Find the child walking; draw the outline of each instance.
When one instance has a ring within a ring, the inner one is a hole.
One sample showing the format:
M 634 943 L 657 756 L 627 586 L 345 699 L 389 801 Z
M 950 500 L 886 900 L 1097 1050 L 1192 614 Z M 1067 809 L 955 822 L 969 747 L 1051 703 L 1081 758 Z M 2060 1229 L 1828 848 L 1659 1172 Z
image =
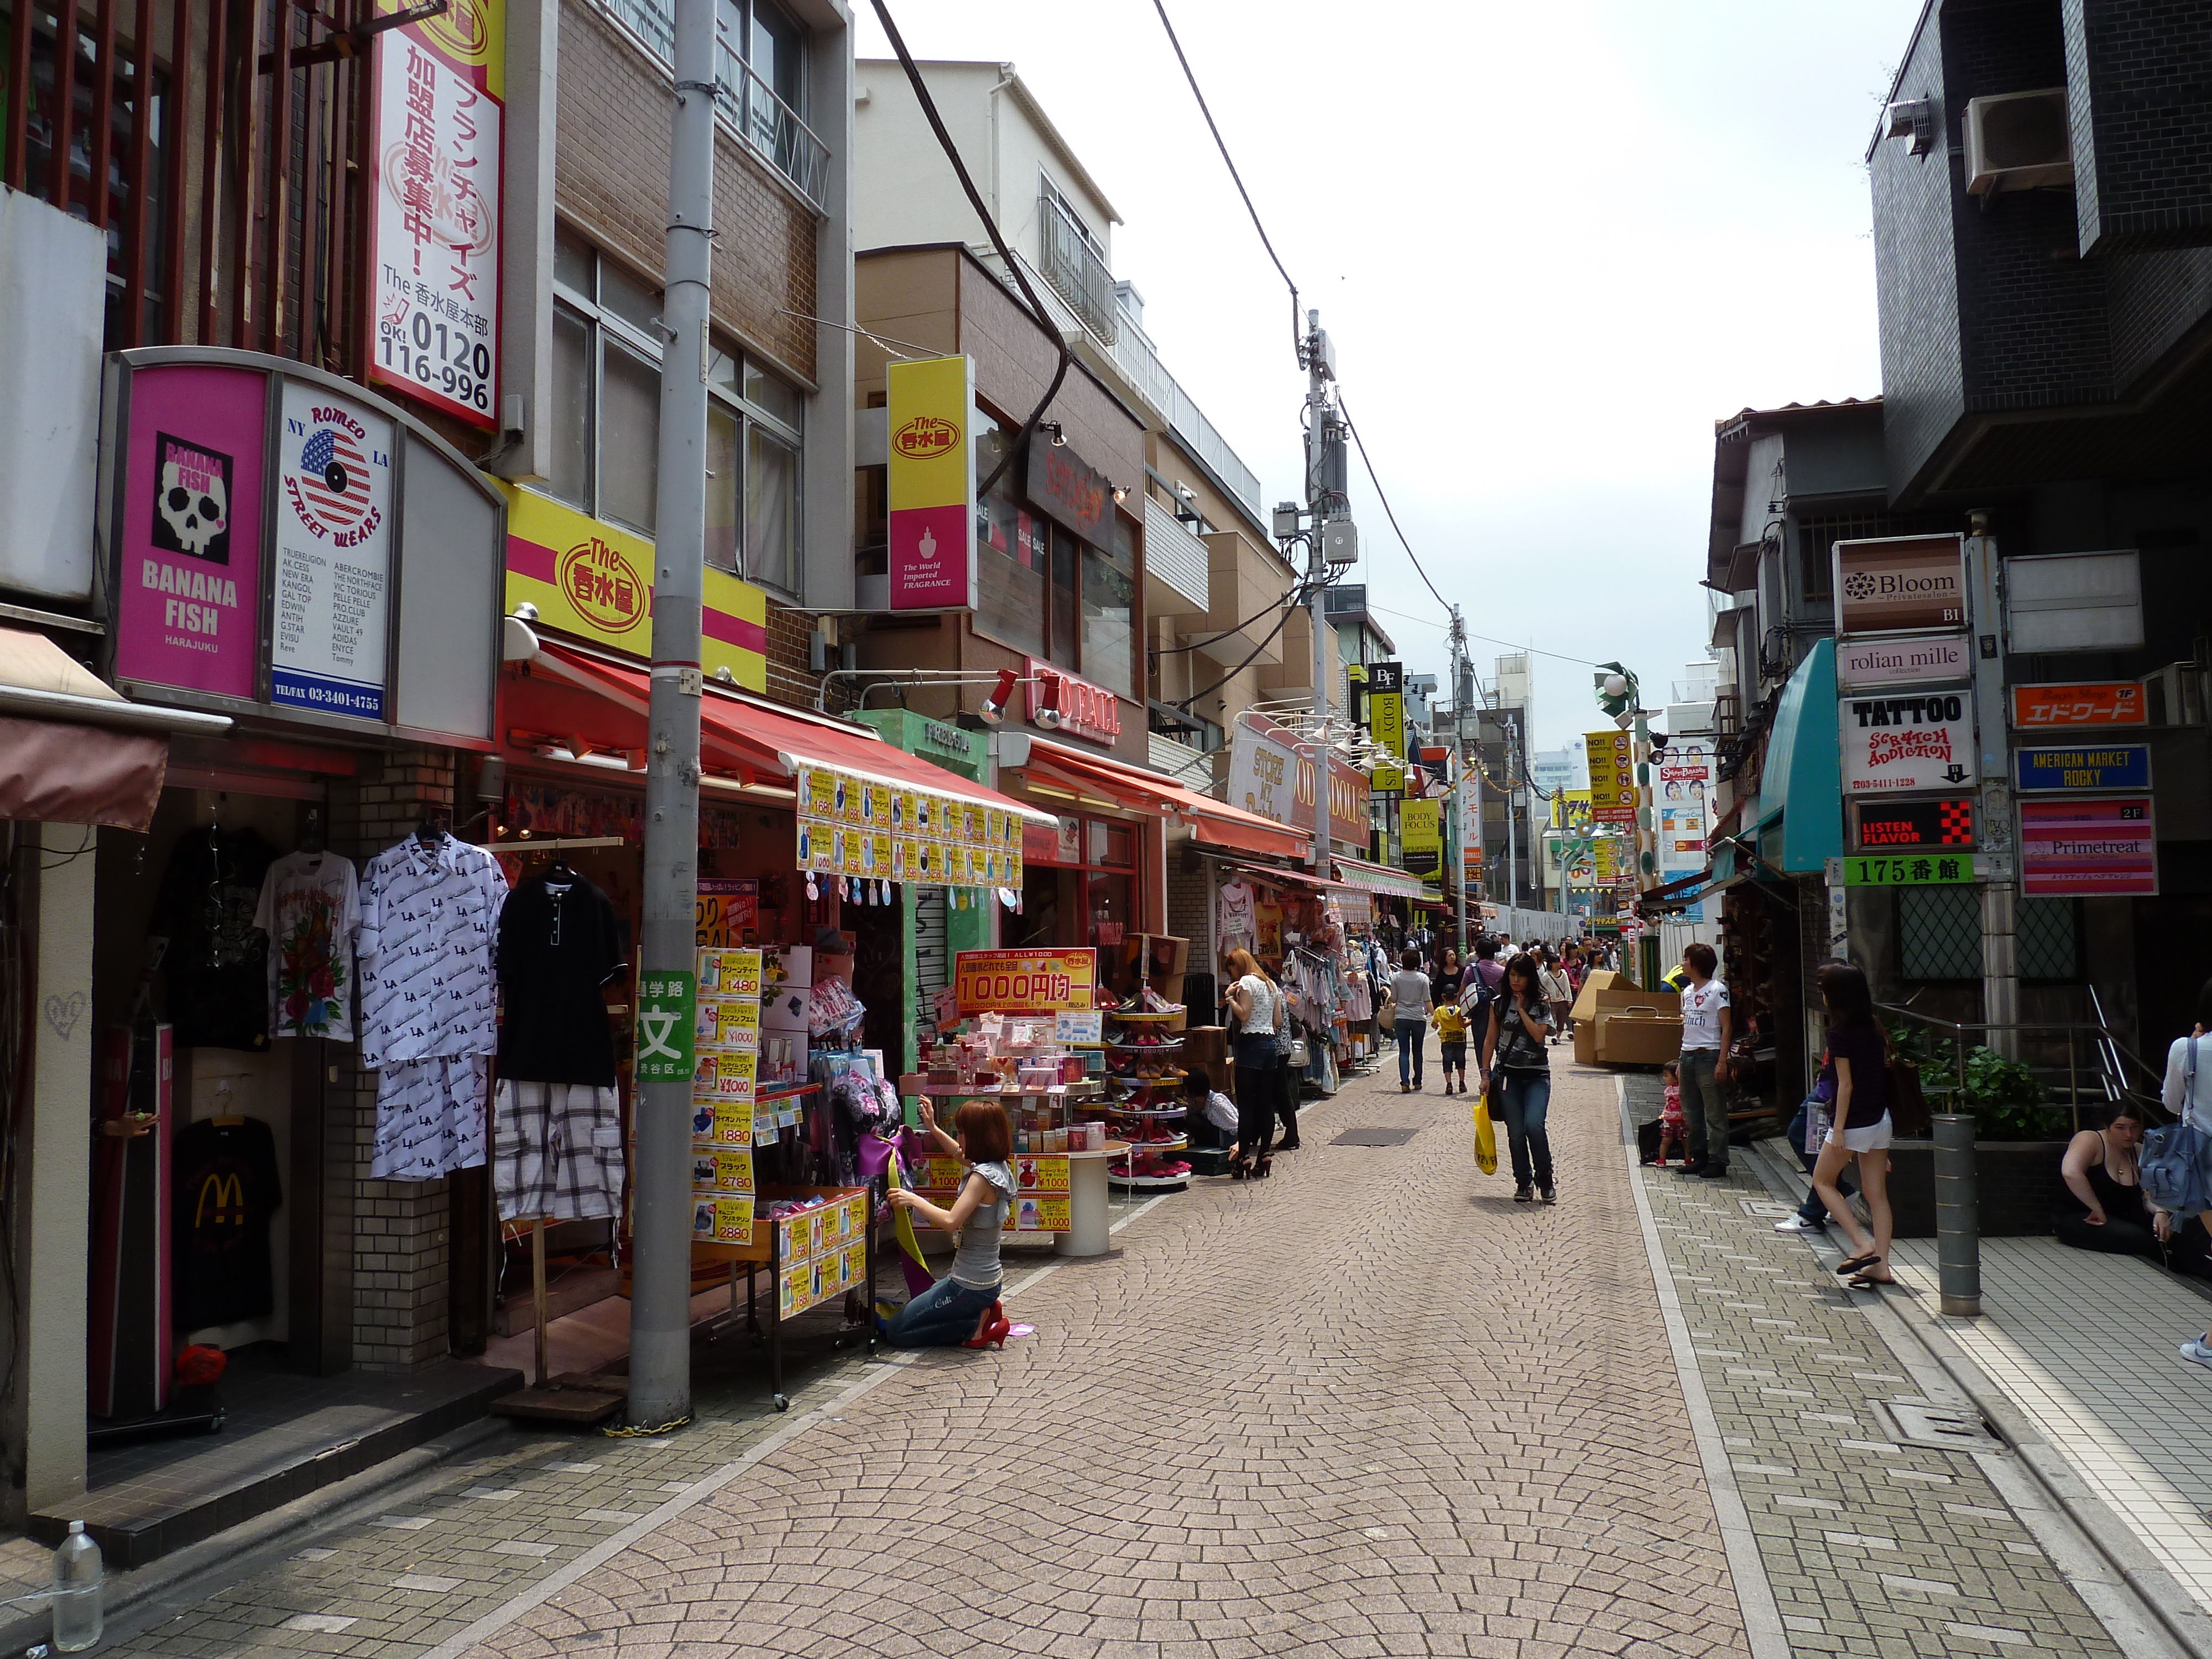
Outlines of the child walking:
M 1457 1092 L 1467 1092 L 1466 1066 L 1468 1022 L 1464 1011 L 1454 1001 L 1438 1001 L 1431 1019 L 1439 1036 L 1445 1095 L 1455 1093 L 1454 1073 L 1457 1075 Z

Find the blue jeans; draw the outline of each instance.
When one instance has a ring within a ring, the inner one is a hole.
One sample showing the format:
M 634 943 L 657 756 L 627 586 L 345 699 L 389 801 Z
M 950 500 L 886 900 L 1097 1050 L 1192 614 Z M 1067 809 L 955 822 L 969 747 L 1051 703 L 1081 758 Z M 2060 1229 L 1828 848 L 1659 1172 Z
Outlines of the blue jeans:
M 1803 1148 L 1809 1108 L 1809 1103 L 1802 1102 L 1785 1132 L 1792 1149 L 1808 1176 L 1813 1174 L 1818 1156 L 1806 1153 Z M 1799 1207 L 1797 1214 L 1806 1224 L 1825 1227 L 1830 1218 L 1826 1208 L 1816 1193 L 1809 1193 L 1807 1200 Z M 1850 1164 L 1838 1176 L 1838 1189 L 1848 1197 L 1856 1189 L 1849 1174 Z
M 975 1334 L 981 1314 L 1000 1297 L 1000 1287 L 975 1291 L 947 1276 L 910 1300 L 890 1320 L 885 1337 L 894 1347 L 919 1348 L 950 1346 L 963 1342 Z
M 1553 1187 L 1554 1170 L 1547 1127 L 1551 1079 L 1548 1073 L 1510 1072 L 1500 1069 L 1493 1073 L 1493 1095 L 1508 1132 L 1511 1162 L 1517 1186 Z
M 1420 1019 L 1409 1020 L 1401 1018 L 1395 1023 L 1401 1085 L 1409 1083 L 1418 1087 L 1422 1080 L 1425 1022 Z

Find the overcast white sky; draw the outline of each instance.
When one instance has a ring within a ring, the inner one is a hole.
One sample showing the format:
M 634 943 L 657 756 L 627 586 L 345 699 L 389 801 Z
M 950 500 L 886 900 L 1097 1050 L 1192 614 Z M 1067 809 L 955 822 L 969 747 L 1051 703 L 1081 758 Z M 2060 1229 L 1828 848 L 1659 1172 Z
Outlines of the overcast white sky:
M 1921 0 L 1594 0 L 1539 6 L 1480 0 L 1373 9 L 1299 0 L 1169 0 L 1169 11 L 1279 253 L 1336 342 L 1346 398 L 1414 551 L 1472 630 L 1577 658 L 1626 661 L 1656 706 L 1689 660 L 1707 655 L 1703 574 L 1714 420 L 1740 409 L 1879 392 L 1865 148 Z M 1012 62 L 1127 222 L 1113 233 L 1114 271 L 1138 285 L 1161 357 L 1277 500 L 1297 494 L 1302 374 L 1291 356 L 1289 303 L 1216 155 L 1149 0 L 890 0 L 915 55 Z M 1370 596 L 1411 673 L 1446 670 L 1441 611 L 1399 545 L 1355 462 L 1353 499 Z M 1595 724 L 1587 667 L 1537 658 L 1535 740 L 1550 748 Z M 890 55 L 866 0 L 857 0 L 862 56 Z M 1486 683 L 1497 646 L 1475 640 L 1471 652 Z

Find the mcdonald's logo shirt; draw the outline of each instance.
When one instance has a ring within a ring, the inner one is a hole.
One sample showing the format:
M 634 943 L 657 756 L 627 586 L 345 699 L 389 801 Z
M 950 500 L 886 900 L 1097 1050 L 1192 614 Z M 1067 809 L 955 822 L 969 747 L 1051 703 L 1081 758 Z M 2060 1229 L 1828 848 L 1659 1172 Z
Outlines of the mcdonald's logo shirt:
M 201 1119 L 179 1132 L 173 1153 L 175 1184 L 173 1201 L 176 1328 L 183 1334 L 265 1316 L 274 1310 L 269 1224 L 283 1199 L 274 1139 L 268 1124 L 251 1118 L 228 1124 Z

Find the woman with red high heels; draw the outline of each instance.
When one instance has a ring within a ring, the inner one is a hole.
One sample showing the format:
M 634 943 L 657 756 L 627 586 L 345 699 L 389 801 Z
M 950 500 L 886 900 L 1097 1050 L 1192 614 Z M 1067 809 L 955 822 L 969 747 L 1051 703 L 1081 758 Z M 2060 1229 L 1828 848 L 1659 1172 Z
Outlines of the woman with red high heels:
M 954 1116 L 957 1138 L 939 1125 L 926 1096 L 919 1106 L 922 1128 L 947 1156 L 961 1158 L 970 1166 L 950 1210 L 939 1207 L 905 1187 L 893 1190 L 889 1198 L 932 1227 L 960 1233 L 958 1245 L 948 1275 L 905 1304 L 888 1321 L 884 1335 L 895 1346 L 919 1348 L 956 1345 L 978 1348 L 994 1344 L 1001 1348 L 1010 1328 L 1000 1302 L 1002 1232 L 1017 1188 L 1009 1163 L 1012 1141 L 1011 1124 L 1001 1104 L 981 1098 L 964 1101 Z

